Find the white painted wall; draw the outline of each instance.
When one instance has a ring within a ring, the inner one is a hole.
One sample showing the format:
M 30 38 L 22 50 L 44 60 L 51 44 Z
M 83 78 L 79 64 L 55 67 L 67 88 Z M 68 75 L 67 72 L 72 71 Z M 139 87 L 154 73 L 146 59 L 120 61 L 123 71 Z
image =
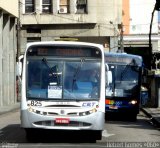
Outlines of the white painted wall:
M 149 29 L 151 20 L 151 16 L 156 0 L 130 0 L 130 34 L 147 34 L 149 33 Z M 152 27 L 152 33 L 158 33 L 158 13 L 159 12 L 155 11 L 154 16 Z
M 12 15 L 16 17 L 18 17 L 18 0 L 0 0 L 0 8 L 4 9 L 6 11 Z

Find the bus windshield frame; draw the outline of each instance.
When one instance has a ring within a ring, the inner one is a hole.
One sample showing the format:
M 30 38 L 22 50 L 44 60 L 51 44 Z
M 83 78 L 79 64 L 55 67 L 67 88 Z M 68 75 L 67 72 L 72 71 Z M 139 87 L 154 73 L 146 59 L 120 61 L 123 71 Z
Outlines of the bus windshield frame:
M 26 62 L 27 62 L 26 67 L 27 72 L 26 75 L 26 96 L 27 100 L 41 100 L 46 101 L 50 100 L 59 101 L 65 101 L 69 100 L 80 101 L 86 101 L 84 100 L 90 101 L 94 100 L 98 101 L 100 98 L 100 94 L 101 66 L 101 55 L 99 55 L 96 48 L 89 53 L 90 49 L 87 48 L 86 57 L 81 57 L 83 52 L 80 53 L 79 57 L 75 57 L 74 52 L 72 49 L 73 55 L 72 53 L 70 57 L 67 52 L 62 53 L 68 56 L 62 55 L 63 56 L 58 55 L 54 55 L 43 51 L 36 53 L 36 46 L 33 51 L 33 47 L 28 50 Z M 31 82 L 39 78 L 32 89 L 31 87 Z M 45 82 L 47 84 L 41 84 Z M 61 54 L 62 52 L 64 50 L 61 50 Z M 42 47 L 41 45 L 41 49 L 43 49 Z
M 139 90 L 140 74 L 140 67 L 135 66 L 131 65 L 117 64 L 117 63 L 115 64 L 111 63 L 113 64 L 108 64 L 109 68 L 112 72 L 112 82 L 113 83 L 109 84 L 108 91 L 106 94 L 106 96 L 110 96 L 114 97 L 118 96 L 119 97 L 132 97 L 137 94 Z

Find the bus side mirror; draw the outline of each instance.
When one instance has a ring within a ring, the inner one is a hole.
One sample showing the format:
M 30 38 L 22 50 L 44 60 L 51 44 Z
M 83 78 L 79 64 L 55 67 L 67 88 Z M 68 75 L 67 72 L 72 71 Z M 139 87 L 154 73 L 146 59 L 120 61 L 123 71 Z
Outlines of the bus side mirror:
M 108 84 L 112 83 L 112 71 L 107 71 L 106 74 L 106 84 L 110 85 Z
M 22 73 L 22 65 L 24 56 L 22 55 L 18 58 L 17 67 L 17 76 L 21 77 Z
M 106 75 L 105 73 L 106 77 L 105 75 L 106 79 L 106 81 L 107 87 L 111 82 L 112 84 L 112 71 L 109 70 L 109 67 L 107 63 L 105 66 Z
M 108 71 L 108 82 L 109 84 L 112 83 L 112 71 Z

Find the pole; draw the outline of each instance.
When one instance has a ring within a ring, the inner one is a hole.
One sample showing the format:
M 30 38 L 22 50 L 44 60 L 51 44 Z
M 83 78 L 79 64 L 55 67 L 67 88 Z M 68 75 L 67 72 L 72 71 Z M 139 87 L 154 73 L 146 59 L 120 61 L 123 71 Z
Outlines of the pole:
M 21 9 L 20 4 L 20 0 L 17 2 L 19 3 L 18 6 L 19 7 L 18 10 L 18 16 L 19 14 L 17 21 L 17 62 L 18 60 L 18 59 L 20 55 L 20 37 L 21 39 L 20 34 L 21 29 L 20 16 L 20 7 Z
M 122 54 L 124 51 L 124 47 L 123 34 L 123 23 L 121 23 L 121 29 L 120 42 L 120 50 Z
M 21 28 L 20 17 L 20 12 L 21 6 L 20 8 L 21 5 L 20 0 L 18 0 L 18 12 L 17 27 L 17 49 L 16 62 L 20 61 L 19 60 L 20 52 L 20 37 L 21 39 L 20 34 L 21 29 L 20 26 Z M 16 85 L 17 91 L 16 89 L 17 95 L 17 101 L 20 101 L 20 83 L 21 81 L 19 76 L 16 76 Z M 18 69 L 19 71 L 19 68 Z
M 156 4 L 152 12 L 151 20 L 150 25 L 149 38 L 149 51 L 150 63 L 150 67 L 149 67 L 151 70 L 152 60 L 152 45 L 151 41 L 152 27 L 153 20 L 155 9 L 156 11 Z
M 117 26 L 115 26 L 115 24 L 114 25 L 112 21 L 108 22 L 113 25 L 113 28 L 114 28 L 114 47 L 113 48 L 118 47 L 118 45 L 116 45 L 115 40 L 116 40 L 115 37 L 117 37 L 117 42 L 118 42 L 118 38 L 120 36 L 121 33 L 120 33 L 120 30 L 118 30 Z M 119 49 L 116 52 L 118 52 L 119 51 Z M 117 32 L 117 33 L 116 33 Z M 117 43 L 118 44 L 118 43 Z M 116 46 L 115 45 L 116 45 Z M 115 50 L 115 49 L 114 49 Z

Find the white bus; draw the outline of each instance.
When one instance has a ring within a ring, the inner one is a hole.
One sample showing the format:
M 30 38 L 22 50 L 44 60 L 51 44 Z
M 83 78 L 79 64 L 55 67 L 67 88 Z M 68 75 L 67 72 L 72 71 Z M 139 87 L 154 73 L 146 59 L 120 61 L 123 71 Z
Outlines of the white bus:
M 79 42 L 54 41 L 52 42 L 40 42 L 28 43 L 24 56 L 23 62 L 22 83 L 21 114 L 21 127 L 25 129 L 26 133 L 26 138 L 30 139 L 34 136 L 33 131 L 36 129 L 67 130 L 71 130 L 86 131 L 89 133 L 91 138 L 100 139 L 102 138 L 102 132 L 104 124 L 105 118 L 105 64 L 103 46 L 98 44 Z

